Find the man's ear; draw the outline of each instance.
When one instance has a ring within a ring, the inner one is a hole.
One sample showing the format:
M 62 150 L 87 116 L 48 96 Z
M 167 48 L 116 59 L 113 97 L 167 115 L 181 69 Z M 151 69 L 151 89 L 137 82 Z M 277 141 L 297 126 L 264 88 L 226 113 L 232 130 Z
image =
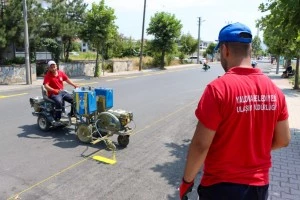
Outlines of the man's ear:
M 224 44 L 223 43 L 221 47 L 220 48 L 220 52 L 221 50 L 224 56 L 225 54 L 225 57 L 228 57 L 229 55 L 229 50 L 228 45 Z

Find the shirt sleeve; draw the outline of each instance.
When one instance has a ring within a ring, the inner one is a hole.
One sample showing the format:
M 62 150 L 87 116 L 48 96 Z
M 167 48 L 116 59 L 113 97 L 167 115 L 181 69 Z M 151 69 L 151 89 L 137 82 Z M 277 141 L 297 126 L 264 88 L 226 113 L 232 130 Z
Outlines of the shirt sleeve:
M 44 76 L 44 78 L 43 85 L 48 84 L 49 84 L 49 78 L 47 74 Z
M 212 86 L 208 85 L 205 90 L 198 104 L 198 106 L 195 111 L 195 114 L 199 121 L 207 128 L 216 131 L 222 119 L 220 111 L 221 102 L 220 101 L 220 96 L 216 90 L 214 90 Z
M 288 111 L 286 100 L 284 94 L 282 94 L 282 108 L 280 113 L 279 114 L 278 121 L 282 121 L 288 119 L 289 116 Z
M 61 75 L 61 76 L 63 79 L 63 81 L 65 81 L 69 78 L 68 77 L 63 71 L 60 71 Z

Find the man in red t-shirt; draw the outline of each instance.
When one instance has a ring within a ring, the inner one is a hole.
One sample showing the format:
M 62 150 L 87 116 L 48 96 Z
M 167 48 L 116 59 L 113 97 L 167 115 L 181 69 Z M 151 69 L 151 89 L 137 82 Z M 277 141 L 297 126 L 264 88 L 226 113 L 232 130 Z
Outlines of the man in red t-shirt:
M 61 117 L 61 112 L 63 108 L 63 101 L 66 101 L 72 104 L 73 104 L 73 97 L 67 92 L 63 90 L 64 86 L 63 81 L 65 81 L 69 84 L 73 86 L 74 88 L 79 87 L 74 83 L 72 82 L 64 72 L 57 69 L 57 64 L 53 61 L 49 61 L 48 64 L 48 70 L 44 78 L 44 86 L 48 93 L 48 97 L 55 101 L 56 104 L 55 109 L 56 107 L 56 112 L 55 121 L 59 121 Z M 73 106 L 71 106 L 71 110 L 69 114 L 69 116 L 73 116 L 74 115 L 73 110 Z
M 184 174 L 180 188 L 180 198 L 184 199 L 193 186 L 195 177 L 204 163 L 203 176 L 198 191 L 200 200 L 268 200 L 269 170 L 271 163 L 271 151 L 289 145 L 290 137 L 288 118 L 288 112 L 284 94 L 274 83 L 257 68 L 251 68 L 251 48 L 252 34 L 248 27 L 240 23 L 233 23 L 222 28 L 219 34 L 219 42 L 216 49 L 220 48 L 221 62 L 226 74 L 208 84 L 199 102 L 195 114 L 199 121 L 189 148 Z

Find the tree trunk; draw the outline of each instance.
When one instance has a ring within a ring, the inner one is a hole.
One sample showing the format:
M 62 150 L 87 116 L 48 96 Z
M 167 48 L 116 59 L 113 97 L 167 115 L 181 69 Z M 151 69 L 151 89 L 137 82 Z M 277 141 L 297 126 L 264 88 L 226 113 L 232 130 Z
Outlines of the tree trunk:
M 66 47 L 65 51 L 66 51 L 65 57 L 65 61 L 68 62 L 69 60 L 69 54 L 72 42 L 71 38 L 68 38 Z
M 99 67 L 99 61 L 98 63 L 99 55 L 99 51 L 97 48 L 96 52 L 97 50 L 96 57 L 96 64 L 95 68 L 94 77 L 99 77 L 100 76 Z
M 300 59 L 299 55 L 297 58 L 296 65 L 295 76 L 295 80 L 294 89 L 299 89 L 299 57 Z
M 279 66 L 280 60 L 280 56 L 278 54 L 276 61 L 277 61 L 276 74 L 280 73 L 279 72 Z
M 104 76 L 104 59 L 105 61 L 104 54 L 104 50 L 102 47 L 102 62 L 101 69 L 103 73 Z M 99 74 L 100 74 L 100 73 L 99 72 Z
M 160 69 L 164 69 L 164 63 L 165 51 L 164 50 L 162 51 L 161 60 Z

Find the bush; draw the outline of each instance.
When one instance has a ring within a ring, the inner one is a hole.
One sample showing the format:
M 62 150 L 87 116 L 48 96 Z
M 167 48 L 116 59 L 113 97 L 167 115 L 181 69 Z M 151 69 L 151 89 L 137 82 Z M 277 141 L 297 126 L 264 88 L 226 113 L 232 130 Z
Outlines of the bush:
M 113 72 L 113 63 L 111 62 L 105 62 L 103 66 L 104 69 L 102 70 L 109 72 Z
M 41 76 L 45 74 L 47 70 L 47 64 L 43 63 L 37 63 L 36 66 L 36 72 L 37 76 Z
M 19 64 L 25 64 L 25 58 L 23 57 L 16 57 L 12 59 L 5 59 L 3 62 L 4 65 Z

